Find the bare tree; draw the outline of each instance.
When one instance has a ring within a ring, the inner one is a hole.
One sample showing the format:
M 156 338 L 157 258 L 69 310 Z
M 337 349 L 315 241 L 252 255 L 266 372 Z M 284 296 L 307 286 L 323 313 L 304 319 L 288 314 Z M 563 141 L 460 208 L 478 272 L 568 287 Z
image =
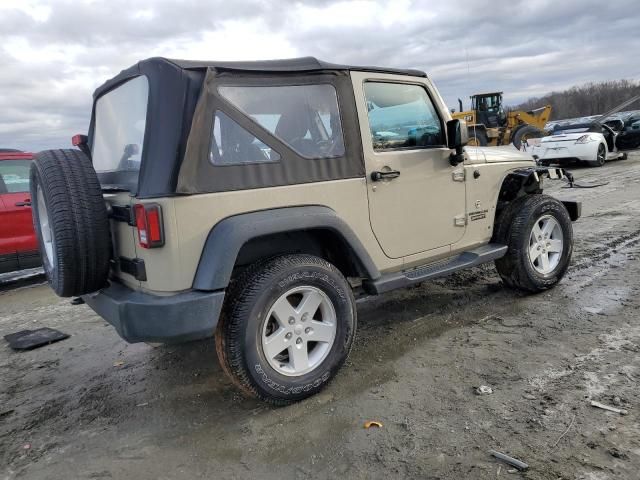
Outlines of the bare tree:
M 613 108 L 617 105 L 634 96 L 640 94 L 640 82 L 624 79 L 585 84 L 580 86 L 575 86 L 560 92 L 552 92 L 541 97 L 531 98 L 519 105 L 509 107 L 510 110 L 523 110 L 527 111 L 547 105 L 552 105 L 552 120 L 559 120 L 586 116 L 597 115 Z

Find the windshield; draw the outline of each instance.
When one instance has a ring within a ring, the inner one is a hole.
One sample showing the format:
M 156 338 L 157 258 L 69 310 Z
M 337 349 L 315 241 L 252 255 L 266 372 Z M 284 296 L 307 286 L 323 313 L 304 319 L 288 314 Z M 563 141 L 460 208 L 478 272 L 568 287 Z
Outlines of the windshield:
M 95 170 L 99 173 L 116 172 L 139 172 L 146 122 L 148 95 L 148 79 L 144 76 L 140 76 L 130 80 L 99 98 L 96 103 L 95 112 L 95 122 L 92 146 L 92 158 Z

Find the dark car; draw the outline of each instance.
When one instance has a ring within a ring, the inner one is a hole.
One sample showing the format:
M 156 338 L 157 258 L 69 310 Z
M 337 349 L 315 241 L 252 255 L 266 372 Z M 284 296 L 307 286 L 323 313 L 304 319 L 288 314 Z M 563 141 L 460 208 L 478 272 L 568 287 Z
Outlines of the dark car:
M 41 262 L 36 238 L 33 227 L 29 188 L 29 172 L 33 158 L 32 154 L 10 149 L 0 149 L 0 273 L 40 266 Z
M 640 148 L 640 112 L 632 112 L 621 117 L 613 121 L 619 124 L 618 133 L 616 140 L 616 145 L 619 150 L 627 150 Z

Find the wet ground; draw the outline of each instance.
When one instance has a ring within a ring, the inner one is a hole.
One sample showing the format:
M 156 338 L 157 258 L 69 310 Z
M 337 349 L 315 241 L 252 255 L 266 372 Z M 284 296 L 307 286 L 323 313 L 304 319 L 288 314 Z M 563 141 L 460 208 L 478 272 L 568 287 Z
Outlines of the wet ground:
M 579 183 L 609 183 L 593 189 L 548 189 L 556 196 L 583 200 L 583 218 L 575 224 L 576 245 L 572 265 L 563 282 L 549 293 L 528 296 L 503 288 L 492 266 L 485 266 L 451 277 L 360 302 L 358 336 L 348 364 L 322 394 L 290 407 L 274 409 L 242 396 L 221 373 L 211 341 L 175 346 L 128 345 L 86 306 L 76 306 L 54 296 L 39 276 L 0 285 L 0 335 L 44 325 L 72 334 L 70 339 L 21 354 L 0 343 L 0 479 L 36 479 L 357 478 L 483 479 L 488 478 L 563 479 L 638 479 L 640 458 L 640 153 L 598 169 L 574 169 Z M 529 471 L 515 474 L 487 454 L 493 448 L 529 463 Z M 627 416 L 590 406 L 591 399 L 626 410 Z M 490 386 L 494 393 L 478 396 L 473 390 L 480 385 Z M 383 428 L 363 429 L 367 420 L 381 421 Z

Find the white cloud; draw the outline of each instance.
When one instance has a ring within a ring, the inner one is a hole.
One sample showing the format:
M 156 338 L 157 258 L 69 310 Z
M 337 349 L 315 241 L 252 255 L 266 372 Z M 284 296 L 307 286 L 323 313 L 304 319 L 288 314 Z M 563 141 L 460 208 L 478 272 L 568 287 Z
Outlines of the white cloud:
M 247 60 L 313 55 L 330 62 L 417 68 L 425 70 L 435 80 L 447 103 L 452 106 L 475 91 L 504 90 L 507 102 L 518 103 L 526 98 L 590 81 L 624 78 L 640 79 L 640 64 L 635 59 L 640 43 L 637 27 L 640 23 L 640 11 L 635 0 L 619 0 L 613 7 L 598 0 L 559 3 L 553 0 L 488 0 L 435 2 L 424 0 L 337 1 L 311 0 L 136 0 L 48 0 L 1 0 L 0 5 L 0 131 L 0 146 L 34 150 L 69 146 L 70 135 L 87 130 L 93 90 L 109 78 L 143 58 L 159 56 L 207 60 Z

